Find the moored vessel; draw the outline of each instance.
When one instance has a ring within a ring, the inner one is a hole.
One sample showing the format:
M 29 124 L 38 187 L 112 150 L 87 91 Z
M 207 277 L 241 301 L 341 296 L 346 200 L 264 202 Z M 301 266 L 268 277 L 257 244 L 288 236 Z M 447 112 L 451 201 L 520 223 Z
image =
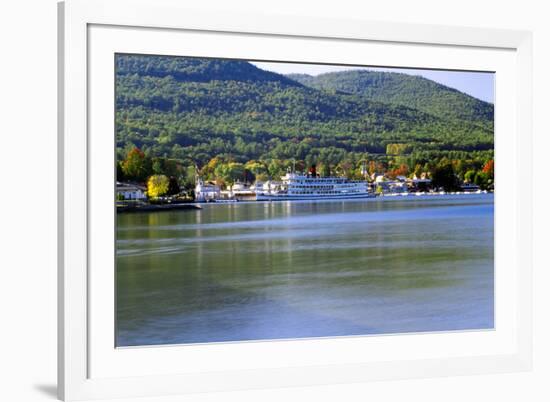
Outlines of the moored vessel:
M 319 177 L 313 167 L 308 174 L 288 173 L 282 177 L 282 184 L 278 190 L 274 191 L 265 191 L 256 193 L 256 201 L 263 201 L 292 200 L 309 200 L 342 199 L 370 198 L 376 195 L 369 191 L 369 187 L 367 181 L 357 180 L 351 180 L 344 177 Z

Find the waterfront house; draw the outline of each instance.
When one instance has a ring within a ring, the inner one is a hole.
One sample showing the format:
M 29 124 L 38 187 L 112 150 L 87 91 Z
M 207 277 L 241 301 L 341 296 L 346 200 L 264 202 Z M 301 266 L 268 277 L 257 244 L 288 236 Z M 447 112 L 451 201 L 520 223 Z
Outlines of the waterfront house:
M 221 198 L 221 190 L 219 186 L 213 183 L 206 183 L 199 179 L 198 179 L 196 184 L 195 191 L 195 200 L 199 202 L 206 202 L 215 200 Z
M 229 198 L 239 200 L 251 200 L 255 199 L 256 194 L 252 187 L 246 183 L 236 182 L 232 187 Z
M 116 188 L 117 198 L 121 198 L 125 200 L 142 200 L 146 199 L 146 187 L 131 183 L 124 183 L 116 181 Z
M 231 190 L 233 194 L 233 195 L 237 196 L 238 195 L 253 195 L 253 192 L 251 188 L 247 183 L 237 182 L 232 186 Z

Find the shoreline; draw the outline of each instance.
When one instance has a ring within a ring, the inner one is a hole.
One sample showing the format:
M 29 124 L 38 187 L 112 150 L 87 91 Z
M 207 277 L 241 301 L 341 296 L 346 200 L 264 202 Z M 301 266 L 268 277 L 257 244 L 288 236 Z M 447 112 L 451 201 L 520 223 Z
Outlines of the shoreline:
M 186 203 L 184 204 L 151 204 L 136 206 L 126 206 L 116 207 L 117 213 L 123 213 L 146 212 L 172 211 L 175 210 L 199 210 L 203 208 L 197 203 Z
M 389 193 L 366 197 L 359 197 L 347 198 L 343 197 L 339 198 L 336 197 L 332 198 L 305 198 L 261 200 L 247 199 L 221 199 L 216 201 L 200 202 L 195 203 L 200 205 L 209 204 L 226 204 L 259 203 L 273 203 L 296 202 L 323 202 L 352 201 L 356 202 L 380 199 L 407 199 L 430 198 L 458 196 L 471 196 L 494 195 L 494 192 L 490 191 L 486 191 L 484 192 L 453 192 L 443 193 L 439 192 L 425 193 Z
M 494 195 L 494 192 L 451 192 L 449 193 L 394 193 L 386 194 L 365 198 L 337 198 L 301 199 L 267 200 L 225 200 L 205 202 L 194 202 L 179 204 L 149 204 L 138 206 L 117 206 L 117 213 L 155 212 L 182 210 L 201 210 L 203 205 L 229 205 L 240 204 L 263 203 L 285 203 L 330 202 L 371 202 L 377 200 L 394 200 L 398 199 L 403 200 L 407 200 L 432 198 L 436 199 L 440 197 L 471 196 L 475 196 Z

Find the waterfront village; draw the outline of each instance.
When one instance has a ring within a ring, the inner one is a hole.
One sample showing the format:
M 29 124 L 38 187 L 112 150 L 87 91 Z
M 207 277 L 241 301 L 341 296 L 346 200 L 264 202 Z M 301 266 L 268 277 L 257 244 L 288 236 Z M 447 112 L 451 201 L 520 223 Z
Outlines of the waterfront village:
M 469 194 L 493 191 L 494 161 L 490 159 L 483 161 L 440 160 L 434 163 L 414 164 L 381 163 L 373 161 L 339 162 L 314 164 L 296 160 L 249 161 L 245 163 L 229 161 L 216 157 L 200 168 L 195 163 L 187 164 L 165 158 L 150 158 L 137 148 L 132 148 L 126 158 L 117 163 L 116 201 L 117 211 L 183 208 L 197 208 L 197 202 L 224 202 L 340 199 L 451 194 Z
M 133 182 L 116 182 L 116 189 L 119 206 L 144 205 L 152 203 L 159 205 L 192 203 L 193 202 L 228 202 L 251 201 L 259 200 L 259 195 L 279 194 L 287 192 L 289 186 L 287 177 L 293 177 L 290 173 L 278 180 L 256 181 L 252 183 L 237 181 L 232 185 L 225 188 L 213 181 L 204 181 L 197 177 L 195 187 L 192 191 L 180 191 L 170 195 L 151 197 L 151 193 L 155 193 L 151 180 L 145 185 Z M 383 174 L 372 173 L 363 182 L 367 191 L 372 197 L 377 196 L 383 197 L 455 194 L 487 193 L 487 190 L 483 190 L 476 184 L 464 182 L 459 184 L 455 191 L 446 191 L 441 187 L 435 187 L 431 179 L 424 173 L 419 177 L 408 177 L 400 175 L 390 178 Z M 318 174 L 309 172 L 305 174 L 295 174 L 294 176 L 308 180 L 317 178 L 320 182 L 324 181 Z M 340 178 L 342 183 L 357 183 L 362 181 L 350 181 Z M 338 178 L 328 178 L 327 179 L 338 180 Z

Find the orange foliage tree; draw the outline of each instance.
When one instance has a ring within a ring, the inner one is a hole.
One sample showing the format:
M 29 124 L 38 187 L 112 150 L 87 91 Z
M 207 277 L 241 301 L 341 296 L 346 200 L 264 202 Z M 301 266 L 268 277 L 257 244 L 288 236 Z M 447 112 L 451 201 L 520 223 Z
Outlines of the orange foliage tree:
M 485 173 L 491 177 L 495 176 L 494 175 L 494 160 L 492 159 L 488 161 L 487 161 L 483 167 L 482 169 L 483 173 Z

